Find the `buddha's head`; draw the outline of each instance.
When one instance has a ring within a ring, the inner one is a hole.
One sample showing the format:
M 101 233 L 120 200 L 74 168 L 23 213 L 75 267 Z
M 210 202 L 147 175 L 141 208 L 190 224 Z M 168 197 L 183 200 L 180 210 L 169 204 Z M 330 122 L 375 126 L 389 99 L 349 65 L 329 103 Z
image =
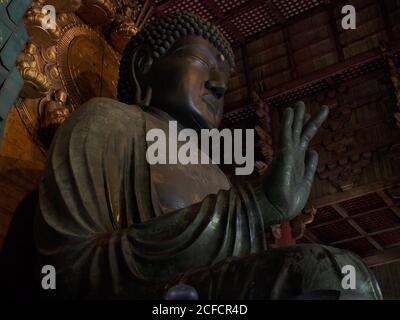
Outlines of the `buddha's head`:
M 234 56 L 229 44 L 215 26 L 195 15 L 190 13 L 179 12 L 159 17 L 133 37 L 126 48 L 120 66 L 120 76 L 118 86 L 118 97 L 120 101 L 129 104 L 136 104 L 144 107 L 151 106 L 162 110 L 186 127 L 197 129 L 218 127 L 222 117 L 224 94 L 227 88 L 227 83 L 234 66 Z

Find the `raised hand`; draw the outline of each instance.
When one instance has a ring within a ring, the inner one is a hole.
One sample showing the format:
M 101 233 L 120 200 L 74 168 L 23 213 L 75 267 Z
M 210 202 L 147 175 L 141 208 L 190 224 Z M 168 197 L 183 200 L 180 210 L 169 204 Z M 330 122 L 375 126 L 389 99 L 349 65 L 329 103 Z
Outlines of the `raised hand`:
M 314 136 L 319 128 L 328 116 L 329 110 L 328 106 L 322 106 L 318 112 L 310 119 L 309 115 L 305 115 L 305 106 L 303 102 L 297 102 L 295 109 L 289 108 L 285 111 L 280 136 L 280 141 L 276 156 L 266 174 L 264 182 L 264 187 L 265 193 L 269 201 L 274 207 L 286 220 L 290 220 L 300 213 L 304 207 L 309 197 L 312 185 L 318 162 L 318 155 L 316 151 L 308 151 L 308 146 L 310 141 Z

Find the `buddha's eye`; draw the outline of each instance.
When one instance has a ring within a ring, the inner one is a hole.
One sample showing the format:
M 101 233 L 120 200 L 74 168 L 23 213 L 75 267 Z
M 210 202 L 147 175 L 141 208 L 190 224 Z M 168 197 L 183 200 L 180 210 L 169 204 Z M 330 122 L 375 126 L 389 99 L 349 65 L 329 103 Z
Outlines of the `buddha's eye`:
M 190 60 L 196 62 L 196 63 L 200 63 L 203 67 L 209 68 L 209 64 L 206 61 L 199 57 L 194 55 L 187 55 L 186 57 Z

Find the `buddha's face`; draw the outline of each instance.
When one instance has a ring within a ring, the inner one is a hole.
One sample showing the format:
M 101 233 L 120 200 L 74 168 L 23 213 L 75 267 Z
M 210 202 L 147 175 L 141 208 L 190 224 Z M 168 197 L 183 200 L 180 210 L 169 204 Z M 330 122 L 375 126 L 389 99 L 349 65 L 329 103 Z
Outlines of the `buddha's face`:
M 223 111 L 223 102 L 229 76 L 229 65 L 225 57 L 206 40 L 201 37 L 191 36 L 177 41 L 164 56 L 154 62 L 149 70 L 146 83 L 152 87 L 152 96 L 151 105 L 164 111 L 187 127 L 197 129 L 206 128 L 211 129 L 219 126 Z

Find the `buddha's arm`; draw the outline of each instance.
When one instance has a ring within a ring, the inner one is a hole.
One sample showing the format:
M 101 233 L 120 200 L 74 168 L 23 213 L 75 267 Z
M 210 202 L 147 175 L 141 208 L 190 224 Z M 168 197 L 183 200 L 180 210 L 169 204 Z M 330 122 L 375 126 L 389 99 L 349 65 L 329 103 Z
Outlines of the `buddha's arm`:
M 206 197 L 202 202 L 166 215 L 157 216 L 152 206 L 149 188 L 150 184 L 143 146 L 143 123 L 119 105 L 108 107 L 109 100 L 96 99 L 73 114 L 58 132 L 54 141 L 39 192 L 39 208 L 35 226 L 36 239 L 42 264 L 52 264 L 56 267 L 58 288 L 69 296 L 92 295 L 123 297 L 141 296 L 138 289 L 143 281 L 165 279 L 193 268 L 209 265 L 231 256 L 240 256 L 264 250 L 264 231 L 267 224 L 281 223 L 281 219 L 267 201 L 261 188 L 247 185 Z

